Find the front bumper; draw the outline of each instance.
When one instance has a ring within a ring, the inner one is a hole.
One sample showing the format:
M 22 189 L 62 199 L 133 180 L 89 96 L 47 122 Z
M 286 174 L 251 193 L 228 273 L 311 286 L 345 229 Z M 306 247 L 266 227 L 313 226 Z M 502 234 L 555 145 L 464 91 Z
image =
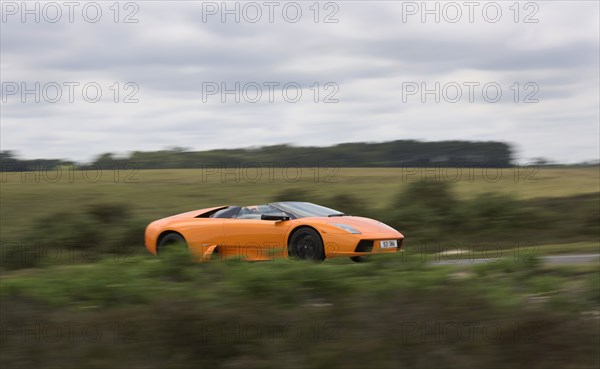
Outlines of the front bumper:
M 323 237 L 325 252 L 327 258 L 340 257 L 364 256 L 377 254 L 401 252 L 403 250 L 404 236 L 400 234 L 394 234 L 385 233 L 381 234 L 328 234 Z M 397 248 L 382 248 L 379 242 L 385 240 L 397 240 Z

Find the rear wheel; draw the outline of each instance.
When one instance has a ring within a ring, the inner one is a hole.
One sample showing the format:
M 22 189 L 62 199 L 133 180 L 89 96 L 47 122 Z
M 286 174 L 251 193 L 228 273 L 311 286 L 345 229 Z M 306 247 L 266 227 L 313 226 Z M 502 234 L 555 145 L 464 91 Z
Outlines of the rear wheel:
M 311 228 L 305 227 L 297 230 L 291 238 L 288 247 L 288 252 L 290 257 L 299 259 L 321 261 L 325 259 L 325 255 L 323 242 L 318 232 Z
M 157 254 L 160 255 L 166 252 L 174 251 L 178 251 L 178 249 L 182 247 L 187 248 L 187 244 L 184 238 L 178 233 L 172 232 L 174 233 L 169 233 L 162 237 L 159 242 L 157 246 Z

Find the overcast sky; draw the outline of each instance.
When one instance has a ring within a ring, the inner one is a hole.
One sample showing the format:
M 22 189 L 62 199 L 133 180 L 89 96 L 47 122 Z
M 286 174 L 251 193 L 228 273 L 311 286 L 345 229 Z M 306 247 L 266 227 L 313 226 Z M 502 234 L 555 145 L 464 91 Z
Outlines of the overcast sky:
M 177 146 L 198 150 L 245 147 L 286 143 L 323 146 L 344 142 L 408 139 L 437 140 L 499 140 L 514 144 L 519 162 L 542 156 L 562 163 L 599 159 L 600 98 L 599 93 L 599 2 L 591 1 L 494 2 L 429 2 L 425 10 L 421 2 L 363 1 L 309 2 L 228 2 L 224 10 L 222 1 L 205 3 L 188 1 L 138 1 L 114 5 L 114 1 L 90 3 L 30 2 L 25 10 L 20 2 L 3 1 L 1 30 L 2 78 L 1 150 L 15 150 L 22 158 L 65 158 L 84 161 L 104 152 L 148 151 Z

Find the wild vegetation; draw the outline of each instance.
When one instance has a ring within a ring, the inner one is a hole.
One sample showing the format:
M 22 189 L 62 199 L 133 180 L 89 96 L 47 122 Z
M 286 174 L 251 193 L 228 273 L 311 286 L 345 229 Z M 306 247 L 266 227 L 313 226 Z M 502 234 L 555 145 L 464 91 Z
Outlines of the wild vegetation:
M 594 368 L 598 366 L 599 328 L 598 310 L 599 294 L 598 272 L 595 265 L 573 269 L 552 269 L 542 266 L 535 257 L 518 262 L 504 261 L 462 269 L 428 265 L 401 255 L 375 259 L 370 263 L 349 265 L 308 263 L 284 260 L 265 263 L 228 262 L 191 265 L 186 254 L 171 254 L 168 260 L 135 257 L 118 262 L 105 260 L 96 264 L 18 272 L 2 278 L 3 367 L 94 368 L 112 367 L 181 368 L 191 367 L 356 368 L 438 367 L 451 368 L 546 368 L 553 367 Z
M 134 178 L 137 182 L 122 182 L 131 172 L 105 172 L 97 182 L 85 181 L 82 172 L 65 173 L 60 180 L 52 183 L 36 181 L 33 173 L 21 178 L 19 173 L 7 176 L 1 188 L 2 252 L 3 268 L 17 269 L 46 263 L 59 264 L 64 256 L 69 263 L 76 261 L 97 261 L 101 255 L 144 253 L 142 237 L 145 225 L 151 221 L 174 213 L 223 204 L 249 204 L 283 200 L 310 201 L 337 209 L 348 214 L 376 218 L 398 229 L 406 235 L 407 251 L 436 253 L 446 249 L 495 250 L 525 248 L 542 254 L 544 245 L 566 244 L 561 248 L 553 248 L 553 252 L 568 253 L 597 249 L 600 219 L 598 183 L 598 172 L 593 169 L 552 169 L 538 173 L 537 183 L 514 183 L 512 172 L 502 184 L 504 191 L 497 191 L 498 182 L 487 182 L 482 178 L 452 182 L 414 176 L 402 181 L 402 169 L 340 169 L 332 182 L 315 182 L 313 176 L 317 169 L 304 169 L 308 177 L 293 182 L 281 175 L 256 182 L 248 181 L 242 169 L 227 177 L 189 170 L 177 171 L 139 171 Z M 74 252 L 57 252 L 66 249 Z

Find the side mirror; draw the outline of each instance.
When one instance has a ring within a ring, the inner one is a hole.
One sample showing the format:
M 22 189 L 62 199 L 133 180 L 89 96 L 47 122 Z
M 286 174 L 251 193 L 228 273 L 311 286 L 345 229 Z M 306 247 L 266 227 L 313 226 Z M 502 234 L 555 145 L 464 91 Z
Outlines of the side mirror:
M 262 214 L 261 216 L 261 220 L 278 221 L 285 221 L 290 219 L 290 217 L 282 213 L 283 214 Z

